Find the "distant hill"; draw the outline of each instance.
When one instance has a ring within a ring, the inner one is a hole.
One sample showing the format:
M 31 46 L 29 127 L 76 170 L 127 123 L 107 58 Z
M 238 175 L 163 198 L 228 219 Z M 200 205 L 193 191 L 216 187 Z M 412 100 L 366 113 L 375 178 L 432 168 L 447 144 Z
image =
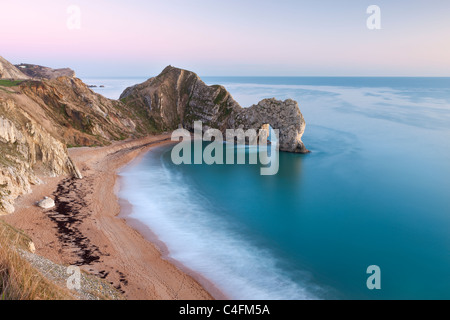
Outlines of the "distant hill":
M 13 65 L 2 57 L 0 55 L 0 79 L 13 79 L 15 80 L 30 79 L 30 77 L 21 72 L 18 68 Z
M 21 72 L 30 77 L 36 79 L 55 79 L 62 76 L 73 78 L 75 77 L 75 71 L 69 68 L 54 69 L 47 67 L 37 65 L 29 64 L 20 64 L 14 66 L 21 71 Z

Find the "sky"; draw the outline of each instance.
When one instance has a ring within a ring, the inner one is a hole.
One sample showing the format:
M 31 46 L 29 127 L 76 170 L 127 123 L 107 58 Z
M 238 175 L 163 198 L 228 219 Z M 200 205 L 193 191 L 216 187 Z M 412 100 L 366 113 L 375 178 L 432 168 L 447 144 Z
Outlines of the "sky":
M 194 71 L 202 76 L 450 76 L 450 1 L 442 0 L 228 0 L 121 0 L 21 0 L 2 3 L 0 25 L 0 55 L 13 63 L 33 63 L 56 68 L 69 66 L 81 77 L 149 77 L 158 74 L 165 66 L 170 65 Z M 366 22 L 371 16 L 366 10 L 371 4 L 380 7 L 380 29 L 369 29 Z

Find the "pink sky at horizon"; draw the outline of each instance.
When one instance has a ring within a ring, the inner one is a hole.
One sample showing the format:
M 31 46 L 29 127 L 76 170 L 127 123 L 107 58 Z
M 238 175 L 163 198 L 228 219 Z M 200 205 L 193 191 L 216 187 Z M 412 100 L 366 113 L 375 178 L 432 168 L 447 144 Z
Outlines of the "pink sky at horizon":
M 238 1 L 218 2 L 202 0 L 143 1 L 133 0 L 126 1 L 35 1 L 26 0 L 2 4 L 3 16 L 0 22 L 0 55 L 14 63 L 28 62 L 56 67 L 71 67 L 84 76 L 145 76 L 156 73 L 169 64 L 195 71 L 202 75 L 212 75 L 347 76 L 450 76 L 450 4 L 434 1 L 411 1 L 407 4 L 394 4 L 385 0 L 376 1 L 382 10 L 382 30 L 368 30 L 366 25 L 368 1 L 343 0 L 344 6 L 329 0 L 321 1 L 321 5 L 311 1 Z M 67 23 L 69 16 L 67 9 L 72 3 L 81 9 L 81 30 L 69 30 Z

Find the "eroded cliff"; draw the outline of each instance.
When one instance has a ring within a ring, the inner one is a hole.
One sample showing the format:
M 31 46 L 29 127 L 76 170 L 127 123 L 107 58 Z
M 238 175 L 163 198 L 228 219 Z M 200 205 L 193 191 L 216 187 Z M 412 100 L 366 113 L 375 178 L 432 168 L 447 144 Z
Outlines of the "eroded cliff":
M 31 185 L 40 184 L 40 179 L 36 176 L 39 174 L 50 176 L 55 176 L 63 174 L 70 174 L 81 179 L 81 174 L 73 163 L 68 155 L 66 145 L 60 140 L 53 136 L 38 123 L 26 112 L 22 112 L 13 99 L 0 99 L 0 212 L 9 213 L 14 211 L 13 201 L 20 195 L 31 191 Z

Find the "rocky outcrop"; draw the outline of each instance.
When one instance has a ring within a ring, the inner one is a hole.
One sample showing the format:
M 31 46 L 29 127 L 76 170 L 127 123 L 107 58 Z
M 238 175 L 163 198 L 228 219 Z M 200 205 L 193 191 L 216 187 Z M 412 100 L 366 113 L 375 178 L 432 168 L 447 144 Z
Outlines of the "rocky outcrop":
M 29 77 L 35 79 L 54 79 L 65 76 L 63 77 L 74 78 L 75 76 L 75 71 L 69 68 L 54 69 L 47 67 L 37 65 L 29 64 L 23 64 L 15 65 L 20 71 Z
M 193 130 L 194 121 L 202 121 L 205 129 L 216 128 L 221 130 L 242 128 L 260 130 L 265 124 L 280 131 L 279 144 L 282 151 L 301 153 L 308 153 L 301 139 L 306 125 L 297 103 L 293 100 L 279 101 L 272 99 L 267 99 L 249 108 L 242 108 L 222 85 L 207 86 L 195 73 L 169 66 L 159 76 L 150 79 L 143 83 L 126 89 L 120 97 L 121 101 L 133 108 L 137 108 L 144 111 L 156 128 L 161 131 L 176 130 L 180 125 L 189 130 Z
M 243 109 L 234 116 L 229 122 L 231 127 L 240 127 L 246 129 L 257 129 L 261 128 L 267 130 L 265 126 L 269 125 L 275 129 L 279 129 L 279 144 L 280 150 L 295 153 L 309 153 L 302 141 L 302 137 L 306 127 L 306 123 L 301 113 L 297 102 L 289 99 L 283 102 L 275 99 L 266 99 L 249 108 Z
M 9 62 L 2 57 L 0 55 L 0 79 L 12 79 L 16 80 L 29 79 L 29 77 L 23 73 L 17 68 Z

